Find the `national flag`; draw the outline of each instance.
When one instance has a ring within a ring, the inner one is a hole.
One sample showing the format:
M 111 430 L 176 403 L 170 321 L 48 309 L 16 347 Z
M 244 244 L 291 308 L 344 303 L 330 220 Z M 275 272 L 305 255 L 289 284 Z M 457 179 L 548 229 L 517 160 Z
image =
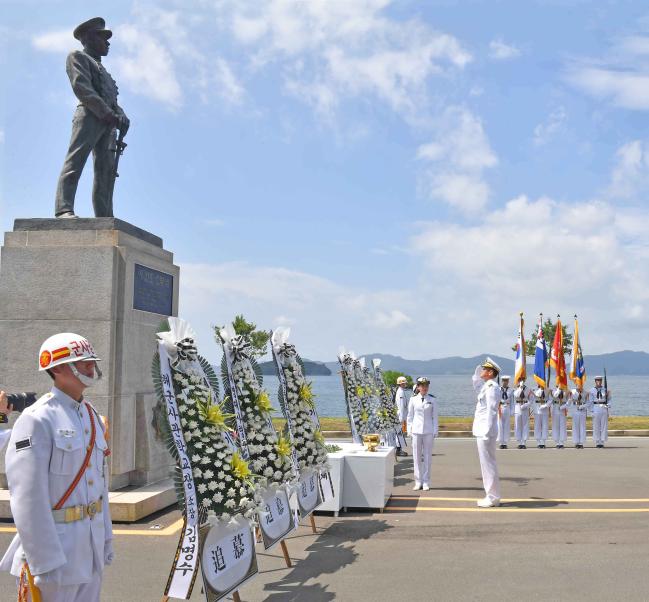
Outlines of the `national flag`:
M 52 360 L 54 361 L 65 358 L 69 357 L 71 353 L 69 348 L 66 346 L 52 351 Z
M 547 386 L 546 379 L 547 350 L 542 328 L 542 316 L 541 316 L 538 329 L 535 353 L 534 374 L 534 378 L 538 385 L 545 388 Z
M 522 379 L 526 379 L 526 356 L 525 352 L 524 327 L 523 315 L 521 312 L 518 337 L 516 345 L 515 368 L 515 372 L 514 383 L 518 383 L 522 377 Z
M 570 377 L 575 383 L 577 387 L 582 388 L 586 380 L 586 373 L 582 351 L 580 343 L 578 328 L 578 322 L 576 316 L 575 318 L 572 352 L 571 356 Z
M 563 333 L 560 319 L 558 316 L 555 333 L 550 355 L 550 364 L 555 370 L 555 379 L 556 385 L 563 389 L 567 389 L 567 379 L 563 339 Z

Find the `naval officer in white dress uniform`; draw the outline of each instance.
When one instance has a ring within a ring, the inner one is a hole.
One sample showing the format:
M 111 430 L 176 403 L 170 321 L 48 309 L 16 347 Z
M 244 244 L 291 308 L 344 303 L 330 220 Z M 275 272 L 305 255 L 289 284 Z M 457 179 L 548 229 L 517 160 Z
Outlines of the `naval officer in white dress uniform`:
M 434 438 L 438 433 L 438 408 L 437 399 L 428 393 L 430 381 L 424 377 L 419 377 L 417 383 L 419 392 L 411 397 L 408 404 L 407 425 L 408 434 L 412 436 L 412 446 L 415 483 L 413 490 L 422 489 L 426 491 L 430 489 L 430 473 L 431 461 Z
M 610 413 L 611 401 L 611 392 L 602 386 L 603 376 L 595 376 L 595 385 L 591 390 L 588 397 L 588 405 L 592 415 L 593 438 L 597 448 L 603 448 L 608 438 L 608 422 Z
M 474 388 L 477 394 L 477 401 L 473 424 L 473 434 L 476 438 L 485 493 L 485 497 L 477 502 L 478 507 L 492 507 L 500 505 L 500 488 L 496 457 L 496 452 L 498 428 L 497 424 L 500 388 L 496 380 L 501 370 L 497 363 L 488 357 L 485 362 L 479 365 L 476 369 L 472 380 Z
M 510 418 L 514 411 L 513 404 L 513 392 L 509 385 L 511 376 L 503 375 L 501 380 L 502 384 L 500 388 L 500 400 L 498 414 L 498 441 L 500 449 L 506 449 L 511 435 L 511 427 Z

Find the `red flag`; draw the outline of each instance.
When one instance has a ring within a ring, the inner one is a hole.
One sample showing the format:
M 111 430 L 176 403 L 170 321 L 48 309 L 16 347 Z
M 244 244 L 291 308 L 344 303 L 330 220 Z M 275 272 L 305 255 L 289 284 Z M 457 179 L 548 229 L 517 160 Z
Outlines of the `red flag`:
M 556 385 L 563 389 L 567 389 L 567 376 L 564 352 L 562 327 L 560 319 L 558 318 L 553 342 L 550 355 L 550 364 L 555 370 L 555 377 Z

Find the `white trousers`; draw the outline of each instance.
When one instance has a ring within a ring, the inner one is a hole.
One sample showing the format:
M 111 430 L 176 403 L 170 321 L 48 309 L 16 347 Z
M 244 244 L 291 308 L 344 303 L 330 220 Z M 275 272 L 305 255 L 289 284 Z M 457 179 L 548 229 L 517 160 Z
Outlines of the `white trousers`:
M 525 445 L 529 436 L 529 412 L 527 408 L 523 409 L 521 414 L 515 414 L 514 418 L 515 430 L 515 437 L 519 445 Z
M 506 445 L 509 441 L 511 433 L 510 416 L 510 409 L 501 408 L 501 414 L 498 419 L 498 443 L 502 445 Z
M 102 580 L 102 574 L 94 572 L 92 578 L 92 580 L 88 583 L 66 586 L 51 584 L 43 584 L 39 586 L 42 602 L 100 602 L 100 595 Z
M 412 434 L 412 446 L 415 485 L 426 485 L 430 486 L 430 471 L 434 438 L 433 434 Z
M 592 418 L 593 432 L 593 438 L 596 444 L 602 444 L 608 440 L 608 411 L 605 409 L 594 409 Z
M 586 438 L 586 411 L 579 411 L 575 410 L 573 414 L 572 421 L 572 435 L 573 441 L 575 445 L 584 445 Z
M 535 414 L 534 435 L 536 439 L 538 444 L 544 445 L 548 437 L 548 424 L 549 414 L 547 408 L 546 410 L 542 410 L 540 414 Z
M 486 495 L 491 501 L 500 500 L 500 488 L 496 457 L 496 451 L 497 441 L 495 437 L 491 437 L 485 440 L 480 438 L 476 439 L 482 475 L 483 483 Z
M 552 437 L 556 444 L 561 445 L 565 445 L 567 438 L 567 418 L 563 410 L 553 408 L 552 421 Z

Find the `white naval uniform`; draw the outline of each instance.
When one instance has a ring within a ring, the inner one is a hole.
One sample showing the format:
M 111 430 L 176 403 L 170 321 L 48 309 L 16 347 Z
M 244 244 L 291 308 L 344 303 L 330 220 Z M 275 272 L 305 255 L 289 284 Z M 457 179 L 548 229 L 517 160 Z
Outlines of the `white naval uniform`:
M 11 435 L 11 429 L 6 429 L 1 431 L 0 432 L 0 450 L 2 450 L 7 444 Z
M 407 420 L 408 410 L 408 399 L 406 395 L 406 388 L 402 388 L 401 386 L 397 386 L 397 389 L 395 395 L 395 404 L 396 402 L 398 416 L 400 421 L 403 422 Z
M 568 392 L 564 391 L 563 398 L 555 397 L 554 390 L 550 394 L 552 405 L 551 404 L 552 420 L 552 437 L 557 445 L 565 445 L 567 438 L 567 422 Z
M 421 393 L 411 397 L 408 404 L 407 423 L 408 434 L 412 436 L 412 446 L 415 486 L 430 486 L 430 472 L 431 460 L 434 438 L 438 433 L 438 406 L 437 399 L 429 393 L 423 399 Z
M 499 394 L 498 425 L 498 436 L 497 440 L 500 445 L 507 445 L 511 435 L 511 425 L 510 418 L 514 411 L 513 407 L 514 403 L 513 390 L 509 387 L 502 387 L 501 385 Z
M 529 436 L 529 407 L 533 394 L 532 390 L 525 385 L 521 389 L 520 385 L 514 390 L 514 415 L 515 437 L 519 445 L 525 445 Z
M 538 445 L 545 445 L 548 436 L 549 416 L 549 410 L 551 403 L 551 399 L 543 398 L 538 398 L 535 393 L 534 398 L 534 416 L 535 414 L 534 434 Z
M 500 502 L 500 488 L 496 457 L 496 450 L 498 429 L 497 422 L 498 406 L 500 401 L 499 396 L 500 387 L 494 379 L 483 382 L 479 375 L 482 368 L 479 365 L 473 377 L 473 385 L 477 395 L 477 401 L 472 430 L 473 434 L 476 438 L 486 498 L 493 502 Z
M 572 433 L 573 443 L 576 445 L 584 445 L 586 438 L 587 397 L 587 395 L 573 388 L 569 401 L 571 409 L 572 423 Z
M 21 414 L 14 425 L 6 455 L 6 471 L 10 493 L 11 511 L 18 531 L 0 563 L 0 570 L 9 570 L 13 576 L 19 577 L 26 559 L 44 602 L 98 602 L 104 565 L 112 561 L 112 528 L 108 500 L 107 444 L 99 417 L 93 408 L 96 431 L 96 440 L 88 468 L 62 508 L 85 506 L 101 499 L 101 512 L 74 522 L 54 522 L 53 510 L 72 482 L 83 463 L 91 435 L 90 419 L 84 402 L 80 403 L 54 387 L 50 393 L 45 395 Z
M 593 387 L 588 396 L 588 405 L 592 415 L 593 439 L 596 445 L 602 445 L 608 440 L 608 423 L 610 408 L 611 397 L 610 392 L 606 392 L 603 387 Z

